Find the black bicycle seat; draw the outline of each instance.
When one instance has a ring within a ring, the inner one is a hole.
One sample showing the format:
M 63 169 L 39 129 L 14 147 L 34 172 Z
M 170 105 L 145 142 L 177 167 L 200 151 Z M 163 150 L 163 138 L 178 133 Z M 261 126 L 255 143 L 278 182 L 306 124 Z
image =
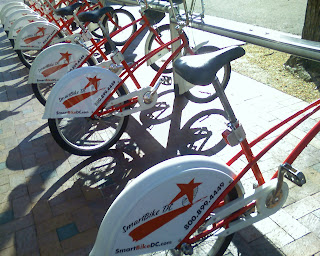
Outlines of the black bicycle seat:
M 82 22 L 89 22 L 98 23 L 100 19 L 104 14 L 108 13 L 112 13 L 114 9 L 111 7 L 106 6 L 108 7 L 103 7 L 103 8 L 91 11 L 83 12 L 78 15 L 79 20 Z
M 81 2 L 77 2 L 69 6 L 61 8 L 55 10 L 55 13 L 60 16 L 73 15 L 74 10 L 83 5 L 85 4 Z
M 183 0 L 172 0 L 173 4 L 182 4 L 183 2 Z M 171 2 L 169 0 L 165 0 L 167 2 Z
M 144 13 L 148 20 L 151 25 L 154 25 L 158 23 L 164 18 L 166 14 L 164 12 L 160 11 L 156 11 L 151 9 L 148 9 L 144 11 Z
M 195 85 L 207 85 L 213 82 L 217 72 L 226 64 L 244 55 L 246 50 L 238 46 L 232 46 L 234 47 L 229 47 L 210 53 L 195 55 L 184 56 L 176 60 L 173 64 L 175 70 L 182 78 L 191 83 Z

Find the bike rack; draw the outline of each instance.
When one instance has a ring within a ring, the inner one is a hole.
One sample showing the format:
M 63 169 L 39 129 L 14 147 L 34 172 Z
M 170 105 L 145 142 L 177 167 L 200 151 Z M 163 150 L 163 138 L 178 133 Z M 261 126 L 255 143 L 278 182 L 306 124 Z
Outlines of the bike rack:
M 148 3 L 149 8 L 169 13 L 171 33 L 172 38 L 176 37 L 177 35 L 175 28 L 179 21 L 186 22 L 188 26 L 199 30 L 234 39 L 279 51 L 316 61 L 320 62 L 320 42 L 316 42 L 302 39 L 300 37 L 278 31 L 239 22 L 234 21 L 211 16 L 204 16 L 204 8 L 201 14 L 194 13 L 191 16 L 190 13 L 180 15 L 177 22 L 174 16 L 174 11 L 172 10 L 170 2 L 155 0 L 150 0 Z M 173 75 L 174 84 L 178 84 L 182 85 L 181 88 L 188 88 L 187 82 L 174 72 Z M 110 1 L 119 4 L 131 6 L 139 3 L 135 0 L 112 0 Z M 179 45 L 177 44 L 172 47 L 173 52 Z M 182 94 L 185 91 L 181 91 Z
M 297 36 L 265 28 L 243 23 L 211 16 L 205 16 L 201 18 L 201 14 L 194 13 L 189 19 L 189 26 L 200 30 L 238 40 L 261 46 L 294 55 L 317 61 L 320 61 L 320 42 L 316 42 L 302 39 Z M 152 0 L 148 2 L 149 7 L 160 11 L 164 11 L 170 14 L 170 3 L 165 1 Z M 130 6 L 139 4 L 134 0 L 112 0 L 111 2 Z M 182 16 L 178 18 L 182 21 L 186 22 L 186 18 Z M 175 25 L 177 24 L 175 20 L 172 19 L 169 21 Z

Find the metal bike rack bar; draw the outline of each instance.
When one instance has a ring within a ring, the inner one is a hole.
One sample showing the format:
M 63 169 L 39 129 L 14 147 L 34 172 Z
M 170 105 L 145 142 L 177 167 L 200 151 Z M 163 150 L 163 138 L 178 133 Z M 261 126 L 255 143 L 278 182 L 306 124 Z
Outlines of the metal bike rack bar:
M 317 61 L 320 61 L 320 42 L 305 40 L 293 35 L 277 31 L 256 26 L 233 21 L 210 16 L 200 20 L 193 20 L 188 24 L 192 27 L 200 30 L 235 39 L 272 49 Z
M 203 19 L 198 18 L 194 19 L 190 18 L 189 26 L 200 30 L 238 40 L 261 46 L 294 55 L 317 61 L 320 61 L 320 43 L 302 39 L 297 36 L 265 28 L 216 17 L 205 15 Z M 149 7 L 170 13 L 170 2 L 155 0 L 150 0 L 148 3 Z M 138 5 L 137 0 L 111 0 L 111 2 L 126 5 Z M 182 21 L 186 21 L 182 14 L 179 18 Z M 201 15 L 195 13 L 191 16 L 198 17 Z M 172 18 L 170 22 L 175 23 L 175 22 Z

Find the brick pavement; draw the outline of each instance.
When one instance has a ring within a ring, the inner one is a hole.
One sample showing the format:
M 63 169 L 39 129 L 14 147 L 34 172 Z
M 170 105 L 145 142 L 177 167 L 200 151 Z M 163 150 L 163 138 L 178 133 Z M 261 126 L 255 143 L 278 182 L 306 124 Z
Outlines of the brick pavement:
M 180 154 L 203 154 L 227 161 L 238 149 L 226 147 L 219 134 L 223 120 L 218 102 L 207 104 L 194 104 L 181 97 L 174 98 L 172 86 L 163 88 L 159 95 L 159 105 L 151 110 L 131 116 L 126 132 L 116 146 L 103 154 L 92 157 L 81 157 L 70 155 L 58 147 L 50 135 L 46 120 L 40 119 L 45 108 L 34 98 L 30 85 L 26 84 L 28 71 L 20 62 L 6 37 L 5 33 L 0 28 L 0 196 L 0 255 L 87 255 L 92 247 L 100 223 L 108 207 L 130 179 L 157 163 Z M 291 184 L 289 196 L 284 208 L 270 217 L 236 234 L 233 241 L 225 255 L 255 255 L 320 256 L 320 161 L 320 136 L 318 135 L 296 161 L 295 167 L 303 171 L 307 178 L 307 184 L 301 188 Z M 227 92 L 238 117 L 244 125 L 250 140 L 307 103 L 235 73 L 233 73 Z M 312 124 L 320 119 L 318 115 L 296 130 L 261 160 L 261 167 L 265 173 L 269 177 L 293 146 Z M 204 145 L 194 130 L 212 133 Z M 244 187 L 251 189 L 250 175 L 246 175 Z M 244 166 L 244 162 L 240 161 L 233 168 Z

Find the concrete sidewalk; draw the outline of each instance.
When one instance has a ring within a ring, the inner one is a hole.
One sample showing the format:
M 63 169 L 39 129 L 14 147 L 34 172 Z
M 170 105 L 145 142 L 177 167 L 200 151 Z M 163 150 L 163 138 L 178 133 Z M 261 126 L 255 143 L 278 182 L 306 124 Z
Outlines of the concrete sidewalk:
M 196 104 L 189 102 L 183 97 L 174 98 L 173 85 L 165 87 L 159 92 L 159 103 L 153 109 L 133 115 L 130 119 L 127 130 L 116 146 L 103 154 L 89 158 L 70 155 L 62 150 L 51 137 L 46 120 L 41 119 L 44 109 L 33 95 L 31 86 L 27 84 L 28 71 L 20 62 L 1 27 L 0 32 L 0 216 L 0 255 L 87 255 L 93 244 L 101 221 L 108 207 L 129 181 L 150 167 L 169 158 L 186 154 L 201 154 L 227 160 L 240 149 L 227 147 L 219 134 L 225 127 L 221 106 L 218 101 L 206 104 Z M 270 217 L 236 234 L 232 243 L 225 255 L 255 255 L 320 256 L 320 136 L 319 133 L 297 160 L 293 166 L 305 173 L 308 183 L 301 188 L 289 183 L 290 189 L 289 197 L 284 208 Z M 303 106 L 308 105 L 300 100 L 233 72 L 230 82 L 226 90 L 236 114 L 246 130 L 249 141 Z M 318 113 L 286 138 L 261 160 L 260 166 L 268 179 L 293 147 L 320 117 Z M 244 185 L 248 189 L 252 189 L 251 175 L 246 175 Z M 232 167 L 238 172 L 244 164 L 242 160 Z M 153 71 L 146 67 L 142 72 L 152 77 Z M 261 143 L 265 145 L 270 139 L 266 139 Z

